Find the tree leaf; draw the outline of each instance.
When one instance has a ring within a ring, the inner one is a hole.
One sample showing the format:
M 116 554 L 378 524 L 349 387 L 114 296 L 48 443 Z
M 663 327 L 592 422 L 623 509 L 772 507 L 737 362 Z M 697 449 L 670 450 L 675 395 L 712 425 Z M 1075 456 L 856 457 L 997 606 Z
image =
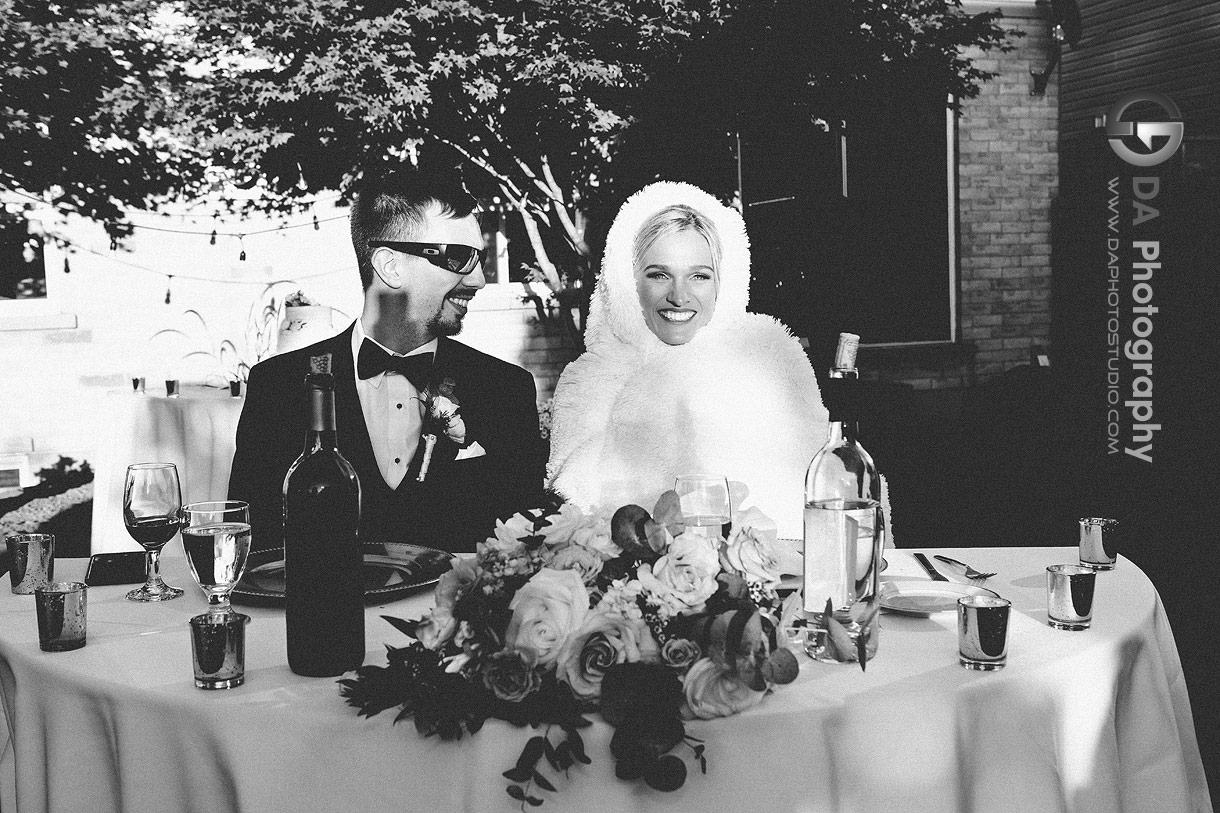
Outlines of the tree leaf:
M 520 801 L 525 801 L 526 794 L 522 787 L 516 784 L 507 786 L 507 793 L 514 799 Z

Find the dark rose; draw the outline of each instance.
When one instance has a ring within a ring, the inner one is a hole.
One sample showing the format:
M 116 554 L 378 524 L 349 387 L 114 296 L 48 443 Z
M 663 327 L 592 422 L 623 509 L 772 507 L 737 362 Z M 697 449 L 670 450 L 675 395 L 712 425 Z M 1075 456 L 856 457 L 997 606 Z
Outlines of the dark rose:
M 684 638 L 674 638 L 666 641 L 661 650 L 661 656 L 662 662 L 669 666 L 680 669 L 687 669 L 700 658 L 702 653 L 700 647 L 694 642 Z
M 507 650 L 496 653 L 483 663 L 482 672 L 484 685 L 499 699 L 510 702 L 520 702 L 527 696 L 540 688 L 542 680 L 528 656 L 516 651 Z
M 617 664 L 607 670 L 601 683 L 601 712 L 604 719 L 612 725 L 618 726 L 628 719 L 653 718 L 675 719 L 683 699 L 681 680 L 671 669 L 660 664 L 639 662 Z

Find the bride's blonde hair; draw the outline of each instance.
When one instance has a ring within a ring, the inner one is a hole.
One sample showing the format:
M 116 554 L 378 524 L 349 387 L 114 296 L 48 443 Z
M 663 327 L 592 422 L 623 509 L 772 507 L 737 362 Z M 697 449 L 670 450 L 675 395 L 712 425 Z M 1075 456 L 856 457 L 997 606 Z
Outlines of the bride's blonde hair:
M 667 236 L 689 230 L 698 233 L 707 241 L 712 254 L 713 268 L 717 281 L 719 281 L 722 252 L 719 234 L 713 222 L 697 210 L 685 204 L 675 204 L 661 209 L 645 221 L 635 236 L 633 251 L 633 265 L 637 274 L 642 266 L 643 258 L 657 241 Z

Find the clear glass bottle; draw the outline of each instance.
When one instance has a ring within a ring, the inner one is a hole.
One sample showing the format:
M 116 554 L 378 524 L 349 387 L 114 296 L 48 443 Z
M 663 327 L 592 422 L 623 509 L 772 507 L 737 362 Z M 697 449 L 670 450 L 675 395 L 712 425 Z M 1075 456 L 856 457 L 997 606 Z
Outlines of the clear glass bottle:
M 805 649 L 813 658 L 826 661 L 854 660 L 856 640 L 862 632 L 866 635 L 866 657 L 871 658 L 876 653 L 878 638 L 876 603 L 884 542 L 884 519 L 880 508 L 881 478 L 871 457 L 857 439 L 857 419 L 861 390 L 855 365 L 855 347 L 859 337 L 841 333 L 835 364 L 821 391 L 830 413 L 829 439 L 809 464 L 805 484 L 804 549 L 805 554 L 803 597 L 805 614 L 812 630 Z M 832 652 L 824 630 L 824 613 L 829 599 L 835 620 L 844 627 L 853 644 L 851 653 Z
M 338 452 L 334 399 L 334 383 L 331 374 L 312 373 L 305 377 L 310 419 L 303 451 L 288 471 L 283 485 L 287 651 L 291 671 L 306 676 L 337 676 L 362 665 L 365 651 L 364 609 L 362 580 L 363 556 L 358 537 L 361 495 L 359 480 L 351 464 Z

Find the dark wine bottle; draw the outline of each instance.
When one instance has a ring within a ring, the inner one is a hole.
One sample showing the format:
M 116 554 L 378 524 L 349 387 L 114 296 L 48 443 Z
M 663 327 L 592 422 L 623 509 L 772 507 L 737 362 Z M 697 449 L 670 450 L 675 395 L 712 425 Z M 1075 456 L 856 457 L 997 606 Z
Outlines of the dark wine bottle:
M 351 464 L 338 452 L 334 399 L 334 382 L 331 374 L 311 373 L 306 377 L 309 423 L 303 452 L 291 466 L 283 483 L 287 651 L 290 670 L 303 676 L 336 676 L 362 665 L 365 651 L 364 609 L 361 576 L 363 558 L 358 536 L 361 495 L 359 480 Z

